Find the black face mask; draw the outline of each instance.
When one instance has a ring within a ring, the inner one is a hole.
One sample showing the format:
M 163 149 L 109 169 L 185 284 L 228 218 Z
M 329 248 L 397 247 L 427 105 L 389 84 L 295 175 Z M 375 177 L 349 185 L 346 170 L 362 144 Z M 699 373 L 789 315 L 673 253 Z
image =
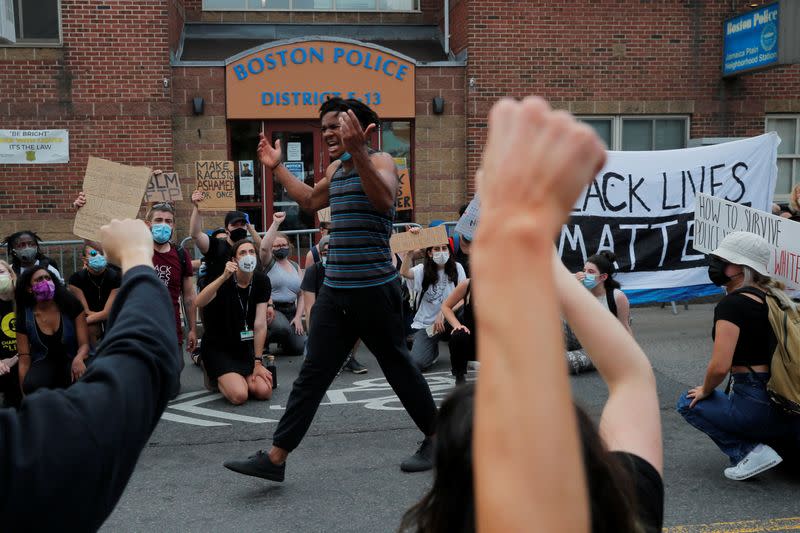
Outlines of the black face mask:
M 238 228 L 230 231 L 230 238 L 233 243 L 237 242 L 246 238 L 247 238 L 248 234 L 247 230 L 243 228 Z
M 710 256 L 708 259 L 708 276 L 712 283 L 718 286 L 724 286 L 732 279 L 723 272 L 728 263 L 718 257 Z

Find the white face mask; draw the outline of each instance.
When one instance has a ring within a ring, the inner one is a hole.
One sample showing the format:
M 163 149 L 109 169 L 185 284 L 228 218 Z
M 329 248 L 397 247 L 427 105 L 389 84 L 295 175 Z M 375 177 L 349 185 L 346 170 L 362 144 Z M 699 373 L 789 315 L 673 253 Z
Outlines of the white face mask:
M 254 271 L 256 267 L 257 263 L 257 258 L 253 255 L 248 255 L 241 258 L 238 262 L 239 267 L 242 271 L 246 273 L 250 273 Z
M 433 253 L 433 261 L 438 265 L 442 265 L 446 264 L 449 259 L 449 251 L 438 251 Z

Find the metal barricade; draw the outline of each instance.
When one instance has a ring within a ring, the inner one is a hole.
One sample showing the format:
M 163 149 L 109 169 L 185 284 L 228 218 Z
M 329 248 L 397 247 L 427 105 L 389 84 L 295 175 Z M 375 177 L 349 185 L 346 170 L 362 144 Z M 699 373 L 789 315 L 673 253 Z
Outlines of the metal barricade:
M 84 240 L 61 240 L 59 241 L 43 241 L 39 243 L 40 249 L 44 255 L 56 262 L 59 269 L 65 281 L 75 272 L 83 268 L 83 252 Z M 5 246 L 0 249 L 0 258 L 10 263 L 7 249 Z

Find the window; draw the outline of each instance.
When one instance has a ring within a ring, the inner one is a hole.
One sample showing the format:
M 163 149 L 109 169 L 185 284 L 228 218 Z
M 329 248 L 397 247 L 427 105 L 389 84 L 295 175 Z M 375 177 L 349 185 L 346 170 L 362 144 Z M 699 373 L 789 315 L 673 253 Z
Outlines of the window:
M 419 0 L 203 0 L 203 10 L 233 11 L 264 10 L 317 11 L 367 11 L 400 12 L 419 11 Z
M 593 127 L 597 133 L 611 150 L 638 151 L 661 150 L 685 148 L 688 140 L 689 118 L 668 116 L 664 117 L 612 116 L 610 117 L 579 117 L 580 120 Z
M 14 11 L 14 22 L 17 40 L 17 44 L 60 44 L 60 0 L 11 0 Z
M 781 140 L 777 150 L 778 177 L 774 195 L 788 195 L 795 184 L 800 183 L 800 115 L 776 115 L 766 117 L 766 131 L 772 131 L 777 132 Z

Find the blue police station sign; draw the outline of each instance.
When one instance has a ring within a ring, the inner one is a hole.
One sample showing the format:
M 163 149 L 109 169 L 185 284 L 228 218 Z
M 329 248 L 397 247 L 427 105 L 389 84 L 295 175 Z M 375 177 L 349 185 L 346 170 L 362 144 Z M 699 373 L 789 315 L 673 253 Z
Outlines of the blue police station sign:
M 724 27 L 723 66 L 723 76 L 728 76 L 775 65 L 779 63 L 779 28 L 780 6 L 777 2 L 727 20 Z

